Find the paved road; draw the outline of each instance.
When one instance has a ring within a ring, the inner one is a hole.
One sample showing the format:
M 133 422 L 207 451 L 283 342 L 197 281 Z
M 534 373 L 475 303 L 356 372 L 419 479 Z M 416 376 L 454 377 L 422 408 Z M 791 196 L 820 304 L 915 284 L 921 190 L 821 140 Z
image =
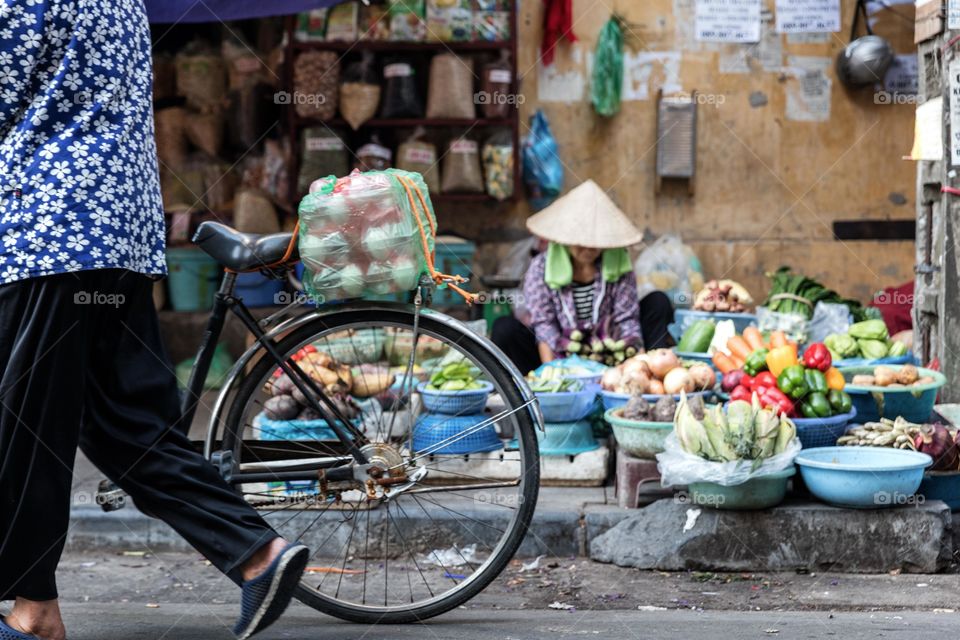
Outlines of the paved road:
M 558 638 L 604 638 L 656 640 L 688 640 L 695 637 L 793 639 L 835 637 L 850 640 L 885 638 L 918 640 L 950 637 L 956 633 L 960 620 L 957 614 L 935 614 L 916 612 L 873 613 L 776 612 L 682 611 L 557 611 L 461 610 L 424 625 L 377 627 L 340 623 L 297 604 L 276 626 L 257 637 L 267 640 L 289 639 L 324 640 L 362 639 L 367 640 L 544 640 Z M 71 629 L 71 640 L 229 640 L 235 607 L 229 605 L 175 604 L 153 609 L 131 604 L 74 604 L 65 606 L 65 614 Z

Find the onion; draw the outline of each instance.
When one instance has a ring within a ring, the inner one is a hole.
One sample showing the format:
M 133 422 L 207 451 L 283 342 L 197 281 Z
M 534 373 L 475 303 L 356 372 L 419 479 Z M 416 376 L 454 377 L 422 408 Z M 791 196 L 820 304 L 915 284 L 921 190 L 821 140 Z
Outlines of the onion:
M 618 368 L 611 367 L 605 370 L 601 378 L 601 387 L 607 391 L 614 391 L 620 384 L 621 380 L 623 377 L 623 372 Z
M 643 374 L 648 378 L 652 377 L 652 373 L 646 359 L 641 355 L 625 360 L 621 366 L 624 375 L 638 374 Z
M 648 384 L 647 393 L 655 395 L 662 395 L 665 393 L 664 384 L 659 380 L 655 379 L 651 379 Z
M 688 371 L 694 382 L 694 386 L 696 390 L 706 390 L 712 388 L 717 380 L 713 369 L 708 365 L 702 363 L 698 363 L 691 366 Z
M 647 354 L 649 367 L 654 377 L 663 380 L 668 373 L 679 366 L 679 361 L 676 355 L 670 349 L 656 349 Z
M 668 394 L 678 394 L 682 390 L 688 393 L 693 392 L 695 387 L 695 383 L 694 379 L 688 371 L 682 367 L 676 367 L 668 372 L 664 377 L 663 384 L 664 392 Z
M 649 387 L 649 379 L 645 373 L 639 371 L 627 374 L 622 377 L 619 387 L 619 391 L 623 393 L 627 393 L 631 395 L 641 395 L 646 393 Z

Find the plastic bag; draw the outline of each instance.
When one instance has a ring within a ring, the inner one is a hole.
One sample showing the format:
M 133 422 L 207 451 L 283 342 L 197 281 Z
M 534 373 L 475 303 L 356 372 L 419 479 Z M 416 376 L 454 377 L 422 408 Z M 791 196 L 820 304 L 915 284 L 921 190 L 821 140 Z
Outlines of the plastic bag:
M 624 42 L 621 21 L 618 17 L 612 16 L 601 30 L 596 47 L 591 86 L 591 101 L 595 110 L 599 115 L 609 117 L 618 113 L 620 109 L 623 74 L 623 50 Z
M 452 53 L 442 53 L 434 56 L 431 61 L 430 68 L 427 110 L 427 118 L 473 119 L 476 115 L 476 109 L 473 88 L 474 82 L 473 60 L 469 58 L 462 58 Z
M 300 13 L 297 17 L 297 24 L 294 36 L 295 40 L 299 42 L 311 42 L 322 41 L 325 37 L 328 8 L 322 8 Z
M 344 176 L 350 171 L 347 147 L 336 132 L 323 127 L 312 127 L 303 130 L 301 141 L 301 165 L 297 184 L 299 194 L 307 193 L 313 181 L 332 175 L 336 177 Z
M 688 308 L 692 305 L 694 292 L 703 288 L 704 281 L 701 263 L 692 249 L 685 245 L 679 237 L 667 234 L 661 237 L 651 245 L 644 249 L 635 262 L 634 269 L 638 286 L 638 294 L 641 299 L 653 291 L 661 291 L 669 297 L 674 307 Z
M 416 172 L 421 174 L 429 190 L 433 192 L 440 192 L 440 180 L 436 145 L 422 140 L 425 131 L 420 127 L 405 142 L 400 145 L 397 151 L 397 167 L 402 170 Z
M 844 304 L 817 302 L 813 317 L 809 323 L 807 333 L 807 343 L 822 342 L 829 335 L 836 333 L 845 333 L 852 322 L 852 317 L 848 306 Z
M 369 141 L 358 148 L 353 168 L 362 172 L 371 171 L 382 171 L 388 168 L 392 165 L 392 154 L 391 150 L 382 144 L 377 134 L 375 133 L 370 136 Z
M 426 187 L 419 174 L 392 169 L 387 171 L 362 173 L 356 171 L 339 180 L 332 177 L 321 180 L 313 191 L 301 201 L 299 209 L 300 223 L 299 243 L 301 258 L 306 268 L 304 286 L 317 302 L 386 294 L 415 289 L 421 273 L 427 270 L 426 256 L 433 253 L 436 220 L 428 197 L 425 212 L 415 197 L 412 207 L 403 182 L 410 181 L 426 195 Z M 425 249 L 417 219 L 419 215 L 426 233 Z
M 758 328 L 763 332 L 778 330 L 784 332 L 788 338 L 801 344 L 806 342 L 809 329 L 810 321 L 801 315 L 775 312 L 764 306 L 757 306 L 756 311 Z
M 343 82 L 340 88 L 340 112 L 352 129 L 357 130 L 365 122 L 375 115 L 380 102 L 381 88 L 374 64 L 375 60 L 372 52 L 364 52 L 362 59 L 349 65 L 344 69 Z
M 782 453 L 763 460 L 761 464 L 754 469 L 754 460 L 740 460 L 722 463 L 710 461 L 688 452 L 682 448 L 675 432 L 671 432 L 664 441 L 664 451 L 656 455 L 661 478 L 661 484 L 665 487 L 686 485 L 698 482 L 709 482 L 727 486 L 735 486 L 752 479 L 773 475 L 793 466 L 796 457 L 802 448 L 799 438 L 795 437 Z
M 422 41 L 426 38 L 425 9 L 425 0 L 389 0 L 388 12 L 390 17 L 390 39 L 397 41 Z
M 384 82 L 383 99 L 381 114 L 381 118 L 402 118 L 406 117 L 417 118 L 423 116 L 423 105 L 419 95 L 413 67 L 408 62 L 396 61 L 385 65 L 383 71 Z
M 478 96 L 480 101 L 483 118 L 500 119 L 507 118 L 511 109 L 516 107 L 515 100 L 509 100 L 512 86 L 513 72 L 505 51 L 503 57 L 496 61 L 485 64 L 483 68 L 480 82 L 481 90 Z
M 449 144 L 448 150 L 443 159 L 443 165 L 441 183 L 441 192 L 446 193 L 452 192 L 483 193 L 484 187 L 478 145 L 476 141 L 461 137 L 453 140 Z
M 504 200 L 512 197 L 514 189 L 514 165 L 512 137 L 510 131 L 501 131 L 490 137 L 483 146 L 482 156 L 487 194 L 497 200 Z
M 559 196 L 563 185 L 564 172 L 562 163 L 559 158 L 557 145 L 551 131 L 546 117 L 540 109 L 531 118 L 530 132 L 523 144 L 523 179 L 528 188 L 530 203 L 534 210 L 543 209 Z
M 427 0 L 427 32 L 430 40 L 449 41 L 469 41 L 473 33 L 473 13 L 471 7 L 471 0 Z

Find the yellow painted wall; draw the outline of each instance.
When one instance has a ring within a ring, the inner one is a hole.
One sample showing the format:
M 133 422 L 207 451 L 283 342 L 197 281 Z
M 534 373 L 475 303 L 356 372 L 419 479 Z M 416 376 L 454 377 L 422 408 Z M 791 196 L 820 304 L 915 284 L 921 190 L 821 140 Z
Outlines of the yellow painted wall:
M 589 88 L 582 100 L 569 103 L 540 101 L 538 83 L 542 12 L 541 0 L 521 0 L 520 17 L 523 130 L 535 108 L 542 108 L 549 118 L 565 164 L 567 190 L 587 177 L 598 181 L 639 226 L 657 234 L 678 233 L 696 249 L 709 277 L 733 277 L 761 298 L 768 288 L 762 273 L 787 263 L 848 295 L 866 299 L 879 288 L 912 279 L 913 242 L 842 242 L 833 239 L 831 223 L 838 219 L 914 218 L 915 165 L 902 158 L 911 147 L 914 105 L 875 104 L 873 89 L 850 95 L 836 79 L 831 62 L 848 40 L 854 2 L 843 2 L 843 31 L 831 35 L 826 43 L 791 43 L 781 35 L 784 65 L 789 55 L 830 56 L 831 116 L 828 122 L 800 122 L 786 119 L 786 96 L 797 79 L 788 72 L 758 69 L 742 74 L 720 72 L 721 56 L 744 54 L 748 45 L 704 45 L 693 40 L 693 0 L 574 0 L 574 30 L 580 43 L 560 46 L 556 70 L 583 74 L 600 28 L 615 9 L 633 25 L 628 43 L 638 52 L 679 51 L 679 77 L 669 78 L 663 68 L 655 66 L 648 87 L 651 99 L 625 102 L 620 113 L 609 121 L 595 115 L 589 103 Z M 708 96 L 714 103 L 699 106 L 696 193 L 690 197 L 683 186 L 654 195 L 656 145 L 655 98 L 659 84 L 670 81 Z M 530 210 L 524 202 L 514 206 L 440 207 L 441 225 L 478 239 L 506 228 L 521 228 Z M 907 4 L 877 13 L 875 31 L 891 40 L 898 53 L 912 53 L 913 7 Z M 498 251 L 490 244 L 480 260 L 490 269 Z M 766 105 L 751 107 L 750 95 L 766 98 Z

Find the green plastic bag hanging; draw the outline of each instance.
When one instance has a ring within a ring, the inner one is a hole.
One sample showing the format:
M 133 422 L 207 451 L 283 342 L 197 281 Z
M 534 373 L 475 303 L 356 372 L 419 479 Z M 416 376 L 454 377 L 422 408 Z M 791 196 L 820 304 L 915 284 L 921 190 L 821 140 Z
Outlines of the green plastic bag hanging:
M 623 77 L 623 52 L 624 40 L 621 18 L 614 15 L 609 19 L 600 32 L 596 48 L 591 87 L 591 100 L 595 110 L 601 116 L 610 117 L 619 112 L 620 108 Z

